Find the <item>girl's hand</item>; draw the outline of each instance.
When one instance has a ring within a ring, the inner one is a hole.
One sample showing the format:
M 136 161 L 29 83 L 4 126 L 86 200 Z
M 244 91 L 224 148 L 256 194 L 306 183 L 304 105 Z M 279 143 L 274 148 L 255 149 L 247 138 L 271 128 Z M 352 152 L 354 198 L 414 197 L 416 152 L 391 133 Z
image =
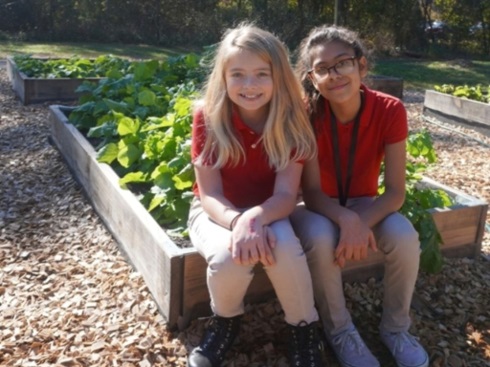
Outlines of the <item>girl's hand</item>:
M 262 224 L 260 216 L 257 216 L 252 213 L 245 212 L 236 222 L 232 232 L 232 241 L 230 250 L 231 250 L 233 261 L 238 264 L 243 265 L 253 265 L 260 261 L 266 257 L 266 246 L 267 240 L 266 235 L 267 231 Z
M 344 217 L 340 225 L 340 236 L 338 244 L 335 251 L 335 263 L 342 268 L 347 260 L 353 260 L 358 261 L 366 258 L 368 253 L 368 248 L 370 248 L 374 251 L 377 251 L 376 242 L 372 231 L 359 217 L 356 213 L 351 212 L 348 216 Z
M 265 226 L 264 229 L 266 237 L 266 240 L 264 249 L 264 253 L 260 260 L 261 263 L 265 266 L 273 266 L 275 263 L 275 259 L 272 252 L 272 249 L 274 249 L 276 245 L 276 237 L 273 231 L 272 230 L 269 226 Z

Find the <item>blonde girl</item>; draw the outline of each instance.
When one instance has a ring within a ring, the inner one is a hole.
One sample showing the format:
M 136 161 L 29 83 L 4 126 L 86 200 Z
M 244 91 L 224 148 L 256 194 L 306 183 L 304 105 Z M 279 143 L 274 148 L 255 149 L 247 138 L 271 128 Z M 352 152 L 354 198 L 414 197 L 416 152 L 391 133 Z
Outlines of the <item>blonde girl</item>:
M 286 48 L 274 35 L 251 25 L 244 24 L 225 33 L 216 54 L 213 68 L 208 78 L 203 97 L 196 109 L 193 122 L 192 155 L 196 176 L 195 197 L 189 216 L 189 230 L 192 243 L 208 263 L 207 280 L 213 315 L 200 344 L 189 354 L 188 367 L 219 366 L 238 333 L 244 309 L 243 299 L 254 274 L 254 266 L 263 266 L 273 286 L 284 311 L 290 334 L 289 358 L 293 366 L 322 366 L 317 329 L 318 315 L 314 306 L 312 283 L 305 255 L 288 219 L 295 206 L 304 161 L 315 155 L 315 141 L 301 98 L 301 88 L 289 64 Z

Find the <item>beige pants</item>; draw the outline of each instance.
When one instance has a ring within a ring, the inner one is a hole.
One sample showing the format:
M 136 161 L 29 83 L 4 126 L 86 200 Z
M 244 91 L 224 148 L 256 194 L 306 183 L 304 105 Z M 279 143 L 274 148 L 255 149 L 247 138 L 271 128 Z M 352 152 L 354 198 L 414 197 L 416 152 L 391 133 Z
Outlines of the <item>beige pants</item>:
M 237 265 L 232 261 L 231 254 L 228 248 L 231 240 L 231 232 L 209 220 L 207 215 L 203 210 L 199 201 L 194 200 L 189 217 L 189 231 L 191 240 L 195 248 L 207 260 L 207 282 L 211 300 L 212 311 L 217 315 L 224 317 L 233 317 L 244 313 L 244 307 L 243 300 L 249 285 L 254 275 L 254 266 Z M 313 290 L 307 262 L 302 246 L 296 236 L 288 219 L 284 219 L 274 222 L 270 226 L 277 238 L 277 244 L 273 251 L 276 262 L 274 266 L 265 266 L 264 268 L 273 286 L 279 301 L 285 313 L 285 321 L 292 325 L 296 325 L 303 321 L 310 323 L 319 319 L 318 314 L 314 306 Z
M 339 231 L 337 226 L 325 217 L 307 210 L 301 203 L 290 217 L 293 226 L 304 247 L 312 277 L 316 304 L 326 332 L 328 336 L 335 336 L 348 328 L 352 323 L 351 317 L 346 307 L 346 302 L 344 296 L 341 269 L 334 264 L 334 250 L 337 244 Z M 393 213 L 373 228 L 378 250 L 385 254 L 385 260 L 383 314 L 380 327 L 384 330 L 394 332 L 408 330 L 410 325 L 409 309 L 419 267 L 420 249 L 418 234 L 409 221 L 399 213 Z M 348 201 L 347 206 L 356 211 L 360 208 L 371 203 L 374 198 L 356 198 Z

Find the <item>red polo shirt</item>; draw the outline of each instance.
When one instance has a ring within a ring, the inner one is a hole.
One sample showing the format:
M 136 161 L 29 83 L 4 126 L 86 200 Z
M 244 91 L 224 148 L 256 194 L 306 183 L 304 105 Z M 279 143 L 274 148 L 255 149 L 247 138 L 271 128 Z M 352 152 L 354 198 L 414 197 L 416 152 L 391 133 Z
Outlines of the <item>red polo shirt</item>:
M 275 182 L 276 174 L 275 170 L 269 166 L 268 158 L 261 142 L 256 144 L 261 136 L 245 125 L 239 116 L 238 113 L 233 113 L 232 121 L 245 152 L 245 161 L 240 162 L 237 166 L 233 167 L 227 164 L 219 170 L 222 180 L 224 196 L 234 205 L 239 208 L 244 208 L 259 205 L 272 196 Z M 193 123 L 191 153 L 193 163 L 202 151 L 206 136 L 206 128 L 202 111 L 198 111 L 194 115 Z M 199 198 L 199 188 L 196 181 L 193 188 L 194 194 Z
M 399 142 L 407 138 L 408 132 L 407 113 L 402 103 L 398 98 L 369 89 L 363 85 L 364 95 L 364 106 L 361 116 L 355 158 L 352 173 L 352 177 L 348 197 L 377 196 L 378 180 L 386 145 Z M 325 117 L 324 121 L 317 121 L 315 127 L 317 135 L 319 166 L 320 164 L 322 190 L 331 197 L 338 197 L 335 165 L 333 156 L 330 121 L 330 105 L 326 103 Z M 337 126 L 339 141 L 340 160 L 342 169 L 343 181 L 345 185 L 348 158 L 353 126 L 353 121 L 343 125 L 337 121 Z

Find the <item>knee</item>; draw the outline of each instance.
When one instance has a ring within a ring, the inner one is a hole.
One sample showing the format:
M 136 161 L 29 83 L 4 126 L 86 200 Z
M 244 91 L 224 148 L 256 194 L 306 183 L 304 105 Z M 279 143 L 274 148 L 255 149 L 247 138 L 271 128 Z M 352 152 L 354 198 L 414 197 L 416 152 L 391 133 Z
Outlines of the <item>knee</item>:
M 399 213 L 395 213 L 386 218 L 382 223 L 379 239 L 380 245 L 386 254 L 395 250 L 404 256 L 419 256 L 420 252 L 420 245 L 418 233 L 413 226 L 410 221 Z
M 208 260 L 208 267 L 207 271 L 209 276 L 218 277 L 230 277 L 242 275 L 248 275 L 253 273 L 251 267 L 236 264 L 232 259 L 230 251 L 224 251 L 216 254 L 209 259 Z
M 328 218 L 315 213 L 309 212 L 302 220 L 293 221 L 294 230 L 306 252 L 314 252 L 326 250 L 326 249 L 333 250 L 337 244 L 338 231 L 334 224 Z

